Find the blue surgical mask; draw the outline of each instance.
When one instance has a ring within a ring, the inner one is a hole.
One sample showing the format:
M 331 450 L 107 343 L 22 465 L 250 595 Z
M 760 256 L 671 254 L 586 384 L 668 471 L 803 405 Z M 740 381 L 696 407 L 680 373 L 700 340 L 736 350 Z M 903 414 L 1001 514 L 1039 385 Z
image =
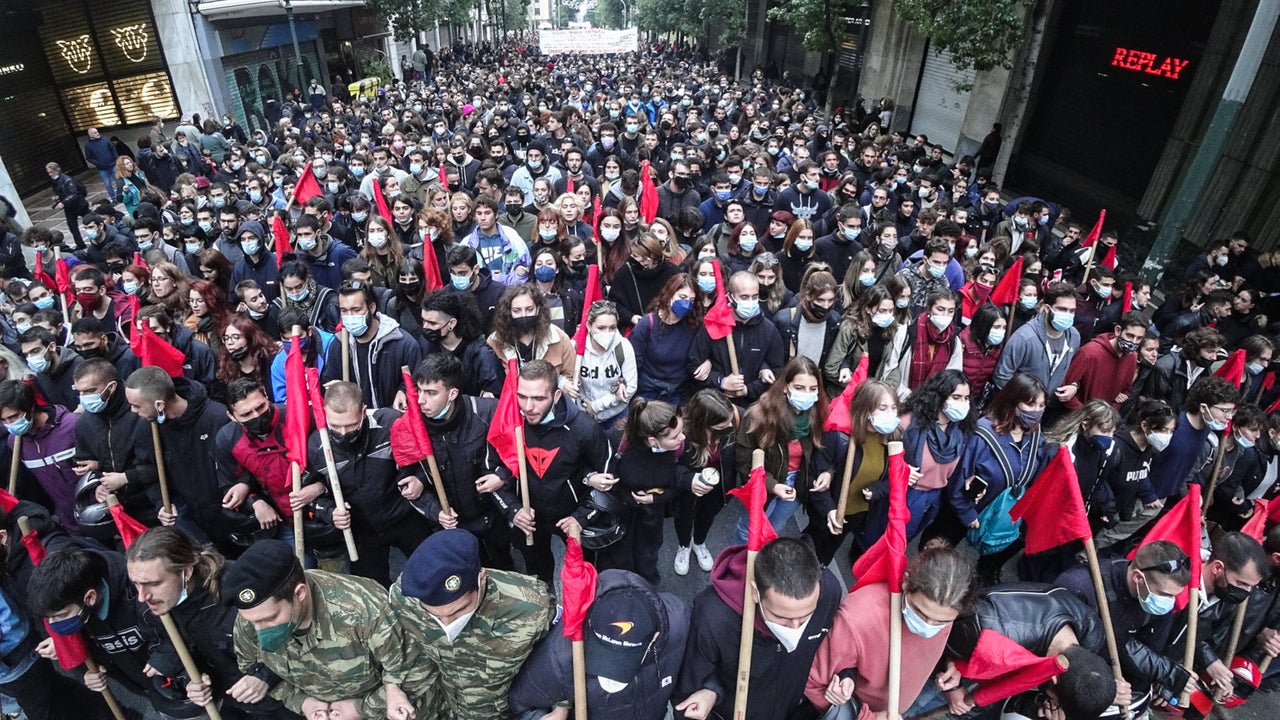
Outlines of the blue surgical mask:
M 107 402 L 102 396 L 102 392 L 90 394 L 81 394 L 79 397 L 80 403 L 87 412 L 95 414 L 100 412 L 106 408 Z
M 16 323 L 15 328 L 17 334 L 21 334 L 25 332 L 31 328 L 32 324 L 28 322 L 26 323 Z
M 817 392 L 798 392 L 793 390 L 788 393 L 787 398 L 791 406 L 800 412 L 806 412 L 816 404 L 818 397 Z
M 899 309 L 905 309 L 909 307 L 910 303 L 910 298 L 899 298 L 895 300 L 895 306 Z
M 1140 605 L 1143 611 L 1151 615 L 1159 616 L 1168 614 L 1175 609 L 1176 599 L 1173 597 L 1158 595 L 1151 591 L 1144 574 L 1142 577 L 1143 583 L 1147 590 L 1147 597 L 1139 597 Z
M 555 267 L 543 265 L 535 268 L 534 275 L 537 280 L 543 282 L 551 282 L 556 277 L 556 271 Z
M 455 289 L 461 290 L 465 290 L 469 289 L 471 282 L 471 276 L 463 276 L 452 274 L 450 275 L 451 283 Z
M 957 422 L 964 420 L 969 414 L 971 407 L 970 402 L 954 402 L 948 399 L 944 405 L 943 412 L 950 421 Z
M 693 303 L 691 300 L 684 298 L 679 298 L 673 301 L 671 308 L 672 313 L 679 319 L 683 319 L 693 307 Z
M 894 432 L 899 426 L 899 419 L 896 412 L 890 411 L 873 413 L 868 420 L 875 431 L 883 435 L 888 435 Z
M 549 409 L 547 413 L 541 420 L 538 424 L 541 425 L 547 425 L 551 424 L 554 420 L 555 416 L 554 409 L 554 403 L 553 406 Z
M 766 195 L 770 189 L 769 186 L 764 186 L 764 187 L 753 185 L 753 191 L 755 195 L 762 197 Z
M 1051 311 L 1051 324 L 1054 329 L 1064 332 L 1073 325 L 1075 316 L 1074 312 Z
M 85 228 L 82 232 L 83 237 L 88 241 L 92 241 L 96 239 L 98 235 L 97 229 L 93 228 Z
M 737 315 L 745 320 L 753 318 L 760 313 L 759 300 L 748 300 L 746 301 L 735 301 Z
M 807 189 L 811 191 L 819 189 L 819 183 L 816 181 L 808 181 L 806 180 L 803 184 Z
M 723 202 L 728 201 L 731 196 L 731 190 L 715 190 L 715 196 L 718 201 Z
M 799 238 L 794 241 L 793 247 L 800 252 L 807 252 L 813 248 L 813 241 L 808 238 Z
M 1242 435 L 1237 435 L 1236 440 L 1237 444 L 1243 449 L 1247 449 L 1251 448 L 1255 446 L 1255 442 Z
M 750 238 L 741 238 L 739 244 L 741 249 L 745 252 L 753 252 L 757 246 L 758 242 L 757 238 L 752 237 Z
M 55 301 L 52 295 L 47 295 L 33 302 L 38 309 L 48 309 L 54 307 Z
M 922 638 L 931 638 L 935 636 L 949 625 L 935 625 L 928 622 L 918 615 L 908 602 L 904 599 L 902 606 L 902 612 L 904 621 L 907 628 L 912 634 Z
M 292 302 L 300 302 L 304 300 L 308 297 L 310 292 L 309 288 L 305 287 L 296 292 L 286 292 L 287 298 Z
M 185 249 L 188 254 L 193 254 L 198 252 L 203 249 L 203 244 L 197 240 L 195 241 L 185 242 L 184 245 Z
M 327 182 L 326 185 L 327 189 L 330 194 L 336 194 L 340 189 L 340 182 Z
M 545 240 L 550 240 L 556 238 L 557 234 L 557 230 L 554 228 L 539 228 L 539 237 Z
M 144 253 L 150 251 L 154 247 L 154 243 L 153 239 L 148 241 L 138 243 L 139 250 Z
M 351 219 L 357 223 L 361 223 L 368 219 L 368 212 L 353 212 L 351 215 Z
M 410 173 L 414 175 L 419 174 L 422 170 L 424 166 L 420 163 L 411 163 L 410 168 Z
M 891 313 L 882 313 L 872 314 L 871 321 L 876 327 L 885 328 L 893 324 L 894 320 L 894 314 L 890 312 Z
M 855 241 L 860 236 L 861 230 L 856 230 L 845 228 L 843 234 L 846 240 L 851 241 Z
M 298 249 L 305 252 L 309 252 L 317 247 L 318 243 L 316 237 L 298 237 Z
M 1022 307 L 1026 309 L 1034 309 L 1039 303 L 1038 297 L 1034 296 L 1022 296 L 1019 301 Z
M 990 345 L 995 346 L 1002 344 L 1006 335 L 1006 331 L 1003 329 L 997 329 L 993 328 L 988 334 L 987 340 Z
M 23 435 L 31 428 L 32 422 L 28 417 L 24 417 L 13 423 L 5 423 L 4 426 L 6 430 L 10 435 L 17 436 Z
M 26 358 L 26 362 L 29 368 L 34 372 L 38 373 L 43 372 L 49 368 L 50 362 L 45 354 L 42 354 L 37 356 L 29 356 Z
M 179 223 L 184 226 L 189 227 L 195 224 L 195 218 L 190 218 L 180 217 Z
M 365 313 L 359 315 L 342 315 L 342 321 L 343 327 L 349 332 L 352 337 L 361 337 L 368 331 L 368 317 Z
M 226 200 L 225 196 L 215 196 L 210 199 L 211 207 L 218 208 L 223 208 L 226 204 Z
M 874 273 L 863 273 L 859 275 L 859 282 L 862 286 L 867 287 L 874 285 L 877 282 Z
M 1114 440 L 1112 436 L 1099 435 L 1095 435 L 1091 437 L 1098 449 L 1105 453 L 1109 451 L 1113 444 Z
M 936 279 L 941 278 L 944 276 L 946 268 L 929 264 L 927 267 L 927 272 L 931 277 Z
M 350 170 L 353 175 L 358 178 L 366 174 L 365 168 L 352 166 Z
M 705 293 L 713 293 L 716 289 L 716 282 L 714 277 L 704 276 L 698 276 L 697 280 L 697 284 L 700 290 Z
M 241 245 L 243 252 L 247 255 L 256 255 L 260 249 L 260 241 L 256 239 L 250 239 L 252 240 L 242 241 Z
M 1249 372 L 1254 375 L 1262 373 L 1265 369 L 1265 365 L 1255 362 L 1247 363 L 1247 368 Z
M 257 203 L 261 202 L 263 196 L 261 191 L 250 190 L 248 193 L 249 200 L 253 203 Z

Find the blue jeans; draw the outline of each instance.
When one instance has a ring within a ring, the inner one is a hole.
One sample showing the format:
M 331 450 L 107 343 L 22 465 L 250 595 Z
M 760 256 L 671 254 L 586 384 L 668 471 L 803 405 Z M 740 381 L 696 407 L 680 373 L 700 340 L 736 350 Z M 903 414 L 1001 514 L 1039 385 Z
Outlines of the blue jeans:
M 943 502 L 943 488 L 928 490 L 917 490 L 913 488 L 908 490 L 907 497 L 907 503 L 910 513 L 910 517 L 906 530 L 906 539 L 909 541 L 914 538 L 926 527 L 930 524 L 937 515 Z
M 115 185 L 115 168 L 108 170 L 99 170 L 97 171 L 105 187 L 107 194 L 113 202 L 118 201 Z
M 276 539 L 284 541 L 293 547 L 295 538 L 292 524 L 283 521 L 275 527 L 277 530 Z M 318 569 L 318 563 L 316 558 L 313 553 L 304 549 L 304 556 L 305 560 L 303 564 L 305 569 Z
M 773 495 L 766 501 L 765 514 L 776 533 L 780 534 L 784 525 L 789 521 L 799 508 L 799 501 L 785 501 Z M 745 506 L 741 508 L 735 531 L 735 543 L 740 544 L 745 544 L 748 538 L 749 524 L 749 514 Z M 787 475 L 786 485 L 794 487 L 796 473 L 792 472 Z

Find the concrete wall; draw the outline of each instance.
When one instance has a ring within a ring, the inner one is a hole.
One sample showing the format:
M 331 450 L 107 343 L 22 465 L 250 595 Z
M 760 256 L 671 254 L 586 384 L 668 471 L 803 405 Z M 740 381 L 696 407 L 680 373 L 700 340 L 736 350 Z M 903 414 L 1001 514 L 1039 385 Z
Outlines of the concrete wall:
M 893 129 L 906 128 L 924 56 L 926 41 L 897 14 L 891 2 L 882 1 L 874 3 L 867 53 L 858 93 L 868 100 L 868 109 L 881 97 L 890 97 L 897 107 L 891 124 Z
M 14 205 L 17 212 L 17 221 L 24 226 L 30 226 L 31 220 L 15 187 L 5 165 L 2 157 L 0 157 L 0 194 L 6 198 Z
M 165 58 L 173 81 L 174 91 L 184 116 L 198 112 L 204 117 L 215 116 L 226 103 L 218 103 L 213 89 L 216 83 L 211 83 L 205 58 L 216 55 L 203 52 L 197 36 L 188 0 L 151 0 L 157 31 L 163 40 Z

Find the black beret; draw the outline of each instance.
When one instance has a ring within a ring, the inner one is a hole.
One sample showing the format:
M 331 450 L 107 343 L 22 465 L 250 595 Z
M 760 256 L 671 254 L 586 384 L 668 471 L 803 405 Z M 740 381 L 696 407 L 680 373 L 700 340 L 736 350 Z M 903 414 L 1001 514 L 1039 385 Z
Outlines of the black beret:
M 239 609 L 251 609 L 263 603 L 279 590 L 282 586 L 300 567 L 292 545 L 284 541 L 272 539 L 258 542 L 249 547 L 240 558 L 223 572 L 221 582 L 221 597 L 225 603 Z

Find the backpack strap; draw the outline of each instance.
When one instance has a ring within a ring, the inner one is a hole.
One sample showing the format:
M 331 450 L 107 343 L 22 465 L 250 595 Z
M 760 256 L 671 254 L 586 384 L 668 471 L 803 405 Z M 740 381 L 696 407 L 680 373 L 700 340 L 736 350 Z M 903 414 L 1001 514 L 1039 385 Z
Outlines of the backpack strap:
M 976 430 L 978 436 L 982 438 L 989 446 L 1001 467 L 1003 473 L 1005 474 L 1007 486 L 1013 487 L 1017 484 L 1018 478 L 1015 478 L 1011 465 L 1003 450 L 1000 446 L 997 439 L 990 429 L 980 426 Z

